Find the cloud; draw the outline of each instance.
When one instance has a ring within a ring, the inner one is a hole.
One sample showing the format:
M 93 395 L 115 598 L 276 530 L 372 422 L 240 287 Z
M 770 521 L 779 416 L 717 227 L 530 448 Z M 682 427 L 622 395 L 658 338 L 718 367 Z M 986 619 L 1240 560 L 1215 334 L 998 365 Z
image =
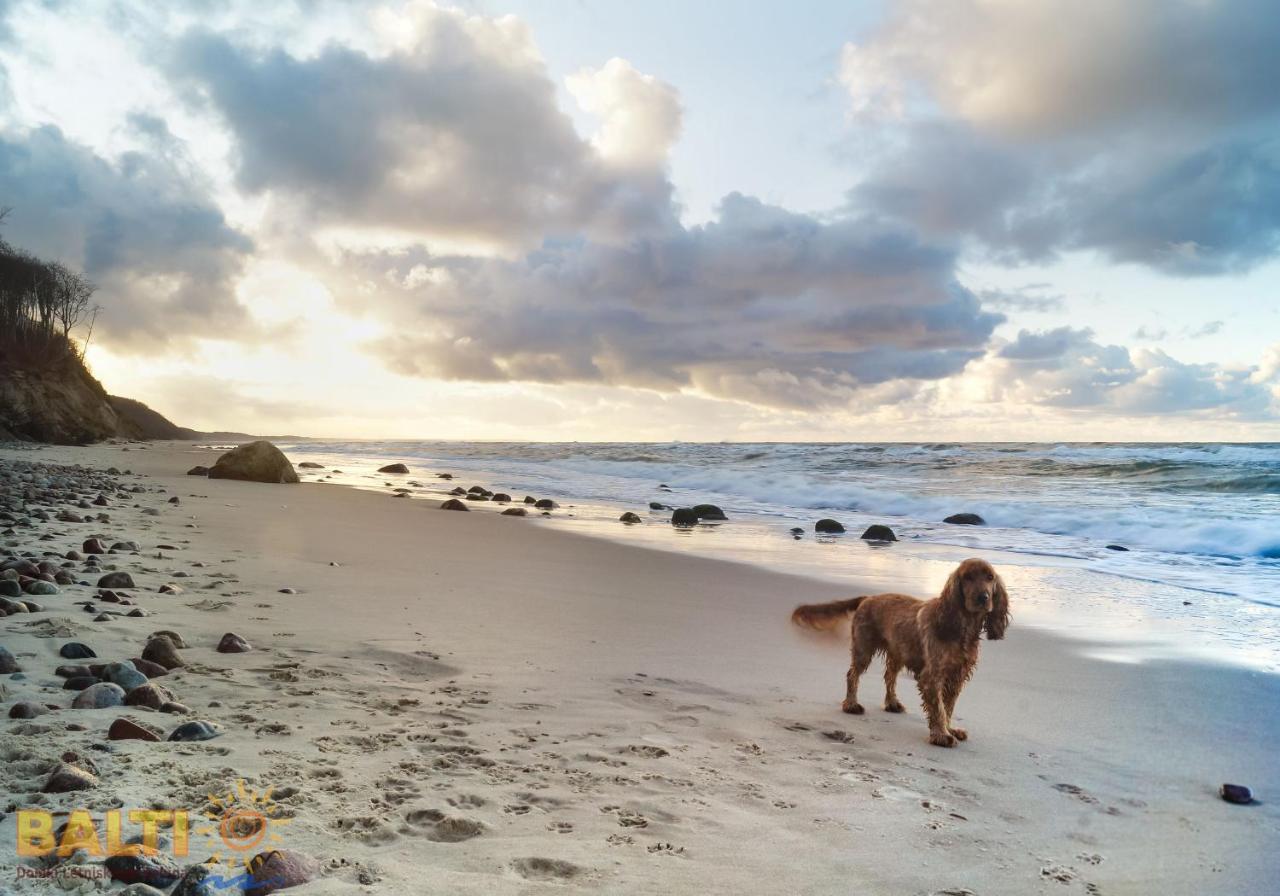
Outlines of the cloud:
M 1046 331 L 1021 331 L 1016 339 L 996 352 L 982 374 L 992 384 L 993 398 L 1066 409 L 1086 410 L 1127 415 L 1150 415 L 1210 412 L 1249 419 L 1275 417 L 1280 411 L 1276 372 L 1266 361 L 1256 366 L 1184 363 L 1157 349 L 1131 349 L 1095 342 L 1090 331 L 1064 327 Z
M 525 26 L 513 17 L 489 18 L 419 4 L 395 20 L 395 43 L 383 52 L 331 43 L 312 56 L 296 56 L 280 47 L 258 48 L 208 30 L 192 29 L 177 42 L 168 68 L 194 103 L 210 108 L 229 128 L 235 143 L 233 163 L 237 185 L 249 194 L 272 194 L 299 204 L 311 224 L 401 232 L 417 239 L 443 238 L 529 247 L 549 236 L 586 233 L 598 238 L 623 238 L 668 227 L 672 217 L 671 188 L 664 171 L 666 150 L 679 131 L 680 113 L 674 90 L 614 59 L 598 72 L 580 72 L 570 86 L 603 120 L 595 145 L 580 136 L 557 103 L 555 88 Z
M 1246 270 L 1273 256 L 1280 245 L 1280 126 L 1280 60 L 1270 36 L 1280 32 L 1280 6 L 1260 0 L 1106 2 L 1063 0 L 1021 4 L 976 0 L 941 5 L 908 0 L 866 41 L 845 46 L 840 73 L 859 119 L 871 135 L 870 170 L 850 194 L 851 206 L 894 216 L 934 236 L 968 239 L 1007 263 L 1050 260 L 1061 251 L 1093 250 L 1114 261 L 1139 264 L 1177 275 L 1215 275 Z
M 673 227 L 663 234 L 618 245 L 581 240 L 552 243 L 516 260 L 432 255 L 425 251 L 352 254 L 339 260 L 336 271 L 360 271 L 357 279 L 334 292 L 394 323 L 398 334 L 378 343 L 373 351 L 398 373 L 445 379 L 610 384 L 670 392 L 686 390 L 774 407 L 809 408 L 845 405 L 870 387 L 934 380 L 955 374 L 981 355 L 1001 315 L 982 310 L 978 299 L 954 279 L 952 253 L 870 219 L 818 220 L 733 193 L 722 202 L 718 219 L 700 227 Z M 906 395 L 888 387 L 881 396 Z
M 254 244 L 227 223 L 220 209 L 186 166 L 181 148 L 159 119 L 143 117 L 135 121 L 140 133 L 150 133 L 149 146 L 108 159 L 66 137 L 58 128 L 48 125 L 0 135 L 0 202 L 15 209 L 6 223 L 6 239 L 40 256 L 60 260 L 83 270 L 101 288 L 97 299 L 105 307 L 94 334 L 120 347 L 151 350 L 195 335 L 228 338 L 249 335 L 252 328 L 247 312 L 234 298 L 234 284 Z

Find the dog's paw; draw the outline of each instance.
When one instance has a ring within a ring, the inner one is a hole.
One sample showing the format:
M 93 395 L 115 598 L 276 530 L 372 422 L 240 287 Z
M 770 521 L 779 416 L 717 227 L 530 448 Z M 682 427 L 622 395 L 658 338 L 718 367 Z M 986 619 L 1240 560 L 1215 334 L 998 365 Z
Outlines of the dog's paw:
M 886 702 L 883 707 L 885 711 L 893 713 L 905 713 L 905 707 L 901 702 L 894 700 L 895 701 Z
M 938 732 L 930 733 L 929 742 L 934 745 L 944 747 L 954 747 L 957 742 L 956 738 L 951 733 Z
M 848 714 L 852 714 L 859 715 L 864 713 L 865 711 L 864 707 L 860 704 L 855 702 L 852 703 L 847 700 L 842 703 L 842 711 Z
M 962 728 L 951 727 L 949 730 L 952 735 L 959 741 L 966 741 L 968 736 L 966 730 Z

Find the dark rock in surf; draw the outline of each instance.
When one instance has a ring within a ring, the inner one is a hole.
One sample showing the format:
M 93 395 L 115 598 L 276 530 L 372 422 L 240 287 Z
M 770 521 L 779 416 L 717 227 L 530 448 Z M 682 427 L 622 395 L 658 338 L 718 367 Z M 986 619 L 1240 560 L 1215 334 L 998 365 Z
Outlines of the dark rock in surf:
M 554 500 L 544 498 L 536 501 L 534 506 L 538 509 L 547 510 L 557 509 L 558 505 Z
M 707 504 L 699 504 L 692 508 L 693 512 L 697 514 L 700 520 L 721 521 L 727 521 L 727 518 L 721 508 L 715 505 Z
M 209 478 L 282 484 L 297 484 L 300 480 L 290 461 L 275 445 L 263 440 L 259 440 L 242 445 L 221 456 L 208 473 Z
M 512 507 L 503 510 L 500 515 L 507 516 L 511 516 L 524 517 L 528 515 L 528 511 L 523 507 Z
M 1104 547 L 1108 550 L 1119 552 L 1127 552 L 1130 550 L 1126 547 L 1118 544 L 1108 544 Z
M 622 514 L 620 518 L 620 521 L 626 524 L 637 524 L 642 523 L 642 518 L 635 513 L 629 511 Z
M 867 528 L 861 536 L 863 540 L 882 542 L 893 542 L 898 540 L 895 534 L 891 528 L 885 525 L 879 524 L 873 524 Z
M 947 524 L 958 525 L 980 526 L 985 525 L 985 521 L 983 517 L 974 513 L 965 512 L 963 513 L 954 514 L 944 518 L 943 522 Z
M 816 521 L 814 528 L 815 532 L 819 534 L 843 534 L 846 530 L 842 524 L 834 519 L 826 518 Z M 797 530 L 792 530 L 794 534 Z
M 469 511 L 469 509 L 465 503 L 455 498 L 446 501 L 441 504 L 440 509 L 454 511 Z
M 699 521 L 698 514 L 691 508 L 679 508 L 674 510 L 671 519 L 671 525 L 678 527 L 692 527 L 697 525 Z
M 395 463 L 379 468 L 378 473 L 408 474 L 410 470 L 404 463 Z

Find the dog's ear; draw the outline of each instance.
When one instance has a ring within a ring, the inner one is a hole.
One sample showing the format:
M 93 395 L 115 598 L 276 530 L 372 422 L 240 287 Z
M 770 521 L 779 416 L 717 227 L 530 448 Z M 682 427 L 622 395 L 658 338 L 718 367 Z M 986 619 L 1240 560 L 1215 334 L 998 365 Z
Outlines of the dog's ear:
M 993 600 L 992 608 L 988 614 L 984 624 L 988 640 L 1002 640 L 1010 620 L 1010 615 L 1007 591 L 1003 582 L 998 574 L 994 577 Z
M 963 633 L 963 623 L 962 616 L 965 604 L 960 569 L 958 567 L 948 578 L 940 595 L 938 612 L 935 616 L 933 625 L 935 637 L 940 641 L 947 642 L 959 640 Z

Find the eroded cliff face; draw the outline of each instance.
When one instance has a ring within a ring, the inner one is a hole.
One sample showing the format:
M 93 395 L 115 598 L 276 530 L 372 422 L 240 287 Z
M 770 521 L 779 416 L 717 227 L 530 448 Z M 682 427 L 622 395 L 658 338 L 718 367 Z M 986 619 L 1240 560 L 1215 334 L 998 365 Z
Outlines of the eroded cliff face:
M 131 425 L 125 424 L 113 408 L 103 387 L 79 362 L 66 361 L 41 369 L 18 369 L 0 366 L 0 437 L 60 444 L 83 444 L 118 436 L 134 437 L 136 433 Z

